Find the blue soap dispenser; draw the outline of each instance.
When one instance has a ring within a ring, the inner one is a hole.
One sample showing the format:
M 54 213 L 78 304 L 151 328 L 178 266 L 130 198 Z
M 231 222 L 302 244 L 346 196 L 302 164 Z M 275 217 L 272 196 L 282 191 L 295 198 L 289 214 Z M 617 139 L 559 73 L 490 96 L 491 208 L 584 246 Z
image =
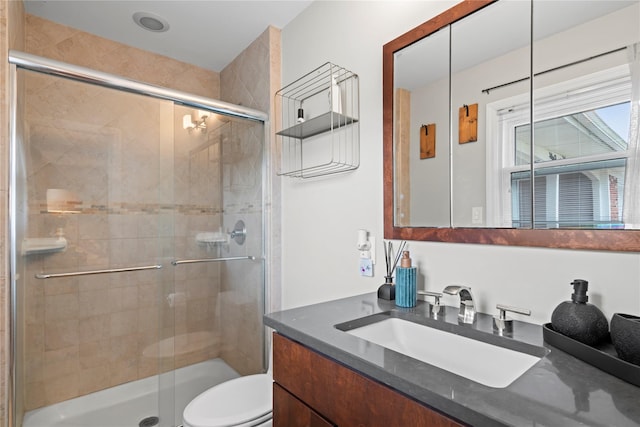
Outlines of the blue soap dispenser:
M 412 307 L 416 306 L 417 294 L 417 288 L 416 283 L 417 271 L 416 267 L 412 267 L 412 262 L 410 256 L 409 251 L 403 251 L 399 266 L 396 270 L 396 305 L 400 307 Z

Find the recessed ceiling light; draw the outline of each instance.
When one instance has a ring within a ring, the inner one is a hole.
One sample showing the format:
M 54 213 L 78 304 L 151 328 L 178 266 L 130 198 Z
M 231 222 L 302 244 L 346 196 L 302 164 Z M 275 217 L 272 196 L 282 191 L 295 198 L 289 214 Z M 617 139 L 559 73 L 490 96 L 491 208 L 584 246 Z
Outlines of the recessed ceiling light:
M 137 12 L 133 14 L 133 21 L 141 27 L 149 31 L 156 32 L 164 32 L 169 29 L 169 25 L 167 21 L 163 18 L 154 14 L 146 12 Z

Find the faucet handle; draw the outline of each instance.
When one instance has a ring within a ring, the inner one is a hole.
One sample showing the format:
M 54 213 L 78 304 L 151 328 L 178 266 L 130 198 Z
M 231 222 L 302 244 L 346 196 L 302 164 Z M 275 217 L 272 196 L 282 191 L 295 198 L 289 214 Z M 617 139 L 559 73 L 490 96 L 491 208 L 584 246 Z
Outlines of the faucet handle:
M 500 318 L 504 319 L 507 311 L 528 316 L 529 315 L 531 314 L 531 310 L 527 309 L 510 306 L 505 305 L 501 304 L 497 304 L 496 307 L 499 311 L 499 314 Z
M 426 291 L 418 290 L 416 294 L 424 296 L 432 297 L 434 298 L 434 302 L 431 306 L 431 312 L 434 317 L 438 315 L 442 309 L 442 307 L 440 304 L 440 300 L 443 296 L 443 294 L 439 292 Z
M 439 304 L 440 300 L 443 296 L 443 294 L 439 292 L 427 291 L 418 290 L 417 293 L 419 295 L 434 297 L 435 301 L 435 304 Z
M 520 308 L 501 304 L 497 304 L 496 307 L 499 311 L 498 316 L 494 316 L 493 321 L 493 328 L 501 334 L 505 332 L 511 333 L 513 329 L 513 320 L 506 317 L 506 311 L 529 316 L 532 312 L 528 309 Z

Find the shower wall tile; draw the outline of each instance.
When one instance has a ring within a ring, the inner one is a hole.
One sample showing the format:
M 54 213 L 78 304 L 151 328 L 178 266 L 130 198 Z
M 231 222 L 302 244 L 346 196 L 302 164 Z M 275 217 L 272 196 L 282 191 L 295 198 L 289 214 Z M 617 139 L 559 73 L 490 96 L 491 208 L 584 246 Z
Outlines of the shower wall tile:
M 109 340 L 95 340 L 97 341 L 83 342 L 79 348 L 79 360 L 81 369 L 86 369 L 100 367 L 108 368 Z
M 83 322 L 87 319 L 96 316 L 110 314 L 109 306 L 104 301 L 108 301 L 109 293 L 109 289 L 97 289 L 99 290 L 83 291 L 79 292 L 79 311 L 77 315 Z M 98 337 L 101 335 L 94 335 L 94 337 Z
M 47 323 L 56 321 L 73 319 L 77 317 L 79 306 L 78 296 L 76 292 L 71 294 L 65 294 L 49 295 L 45 296 L 45 319 Z
M 270 87 L 270 79 L 274 71 L 279 72 L 280 64 L 272 63 L 272 52 L 279 48 L 279 43 L 275 45 L 271 43 L 275 38 L 279 38 L 279 30 L 273 27 L 269 27 L 220 73 L 222 98 L 226 101 L 247 106 L 262 111 L 269 112 L 272 98 L 269 93 Z M 273 70 L 271 65 L 276 66 L 279 70 Z
M 68 347 L 77 347 L 79 340 L 79 322 L 76 318 L 71 320 L 55 321 L 47 322 L 44 327 L 45 335 L 45 355 L 49 351 L 62 349 Z
M 143 307 L 138 309 L 137 332 L 143 336 L 148 335 L 152 338 L 152 341 L 146 344 L 150 344 L 157 341 L 157 332 L 159 319 L 157 306 L 150 307 Z
M 145 358 L 143 357 L 138 359 L 138 370 L 139 374 L 143 377 L 149 377 L 157 374 L 161 372 L 160 365 L 157 358 Z
M 53 379 L 70 376 L 76 374 L 76 367 L 79 361 L 79 352 L 77 348 L 66 348 L 48 351 L 45 353 L 44 374 L 43 379 L 46 381 Z
M 109 385 L 111 374 L 110 370 L 107 365 L 98 365 L 88 368 L 83 368 L 81 371 L 78 387 L 78 394 L 83 395 L 99 391 L 105 388 L 109 387 Z
M 45 393 L 45 401 L 47 402 L 68 400 L 77 395 L 79 379 L 79 373 L 71 373 L 68 375 L 54 378 L 46 380 L 44 389 Z
M 127 285 L 129 286 L 109 289 L 108 294 L 108 306 L 110 312 L 118 312 L 126 310 L 137 310 L 138 306 L 138 287 L 134 284 Z M 137 323 L 137 313 L 136 315 L 136 321 Z
M 243 375 L 263 371 L 262 343 L 265 335 L 261 315 L 264 310 L 262 269 L 259 263 L 249 265 L 227 264 L 222 271 L 220 315 L 224 321 L 222 332 L 223 347 L 222 357 L 235 369 Z M 263 191 L 261 171 L 264 159 L 263 150 L 268 149 L 269 143 L 264 141 L 264 130 L 258 126 L 239 126 L 235 131 L 236 139 L 222 142 L 224 197 L 224 224 L 234 224 L 239 218 L 246 222 L 248 237 L 242 250 L 246 254 L 262 254 L 263 216 Z M 280 75 L 279 51 L 280 31 L 271 26 L 230 64 L 221 73 L 221 84 L 222 98 L 226 101 L 245 105 L 270 113 L 272 101 Z M 271 258 L 269 271 L 278 266 L 278 258 Z M 265 198 L 271 197 L 270 187 Z M 268 169 L 267 176 L 271 177 L 272 171 Z
M 110 214 L 108 217 L 108 226 L 109 232 L 112 238 L 138 237 L 137 228 L 138 230 L 138 219 L 136 216 L 119 214 Z
M 53 236 L 56 230 L 60 229 L 64 230 L 64 237 L 72 241 L 76 241 L 79 238 L 78 233 L 78 229 L 79 215 L 50 215 L 44 216 L 37 214 L 34 219 L 28 221 L 35 224 L 38 228 L 33 230 L 41 236 L 40 229 L 45 230 Z
M 138 315 L 136 310 L 122 310 L 124 311 L 111 312 L 110 317 L 110 335 L 112 338 L 117 337 L 130 336 L 132 331 L 137 331 L 137 327 Z M 117 345 L 124 347 L 121 343 Z
M 30 387 L 35 390 L 24 397 L 24 407 L 41 407 L 46 405 L 46 400 L 44 382 L 40 381 L 41 382 L 29 382 Z
M 278 168 L 281 156 L 276 143 L 275 132 L 281 128 L 281 112 L 275 101 L 275 94 L 282 84 L 281 71 L 281 31 L 271 26 L 269 38 L 271 63 L 270 68 L 270 113 L 271 123 L 269 140 L 267 144 L 268 149 L 267 164 L 267 175 L 272 178 L 267 181 L 268 190 L 265 205 L 267 212 L 268 259 L 272 260 L 267 277 L 267 290 L 268 312 L 280 311 L 282 298 L 281 289 L 282 278 L 281 273 L 281 264 L 282 242 L 280 221 L 281 215 L 281 190 L 282 178 L 277 178 L 275 172 Z
M 76 248 L 78 252 L 77 260 L 79 269 L 81 266 L 99 269 L 109 267 L 109 241 L 105 239 L 97 240 L 99 239 L 79 239 Z
M 78 228 L 79 238 L 84 240 L 95 239 L 105 239 L 110 237 L 110 232 L 109 223 L 107 215 L 78 215 Z
M 59 280 L 53 279 L 48 282 L 46 287 L 43 287 L 44 291 L 44 295 L 48 296 L 52 295 L 69 294 L 77 294 L 79 288 L 77 280 Z
M 108 340 L 102 339 L 96 339 L 96 337 L 104 337 L 109 335 L 110 331 L 110 316 L 107 314 L 92 313 L 92 315 L 84 317 L 80 323 L 79 335 L 80 333 L 80 351 L 90 349 L 94 347 L 98 344 L 108 343 Z
M 45 311 L 44 295 L 40 292 L 38 293 L 29 291 L 32 286 L 28 286 L 27 292 L 25 296 L 24 312 L 24 320 L 26 327 L 26 332 L 24 337 L 27 341 L 32 338 L 30 334 L 43 331 Z M 33 348 L 36 353 L 44 350 L 39 347 L 26 347 L 29 348 Z

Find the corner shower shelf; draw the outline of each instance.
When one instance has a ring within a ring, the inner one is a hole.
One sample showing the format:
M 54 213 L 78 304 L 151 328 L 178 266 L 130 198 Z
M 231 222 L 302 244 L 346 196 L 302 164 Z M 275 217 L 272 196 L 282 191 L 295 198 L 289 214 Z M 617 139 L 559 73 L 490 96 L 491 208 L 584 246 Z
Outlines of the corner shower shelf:
M 57 237 L 53 238 L 24 238 L 22 246 L 22 254 L 27 255 L 51 253 L 64 251 L 67 247 L 67 240 L 63 237 Z
M 277 175 L 301 178 L 308 178 L 350 171 L 359 167 L 359 82 L 357 74 L 331 63 L 326 63 L 276 92 L 276 110 L 281 112 L 281 129 L 276 134 L 276 140 L 281 158 Z

